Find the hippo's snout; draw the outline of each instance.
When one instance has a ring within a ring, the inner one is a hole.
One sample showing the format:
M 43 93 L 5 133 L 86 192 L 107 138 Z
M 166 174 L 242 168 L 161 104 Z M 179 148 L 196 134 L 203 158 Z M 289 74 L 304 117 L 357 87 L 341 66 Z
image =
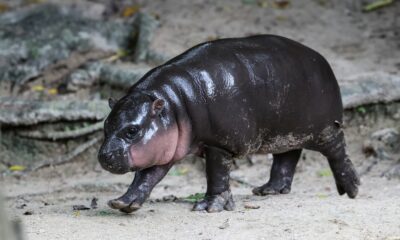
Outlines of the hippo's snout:
M 131 170 L 130 165 L 129 165 L 127 160 L 128 158 L 124 152 L 119 150 L 115 151 L 106 151 L 102 148 L 99 152 L 98 156 L 98 160 L 103 169 L 115 174 L 123 174 L 128 172 Z

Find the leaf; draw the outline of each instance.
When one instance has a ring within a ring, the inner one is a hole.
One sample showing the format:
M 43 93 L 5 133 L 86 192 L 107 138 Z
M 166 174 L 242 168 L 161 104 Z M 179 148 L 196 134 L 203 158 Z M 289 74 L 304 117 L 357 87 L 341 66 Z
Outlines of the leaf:
M 204 199 L 205 195 L 204 193 L 195 193 L 183 198 L 181 198 L 181 200 L 193 203 L 197 202 Z
M 290 1 L 286 0 L 275 0 L 273 3 L 273 7 L 281 9 L 287 8 L 290 4 Z
M 13 165 L 9 167 L 9 170 L 12 171 L 23 171 L 27 168 L 25 166 L 19 165 Z
M 317 194 L 317 197 L 320 199 L 326 199 L 327 197 L 327 195 L 323 194 Z
M 122 16 L 125 17 L 130 17 L 137 13 L 140 9 L 140 6 L 138 5 L 131 5 L 133 6 L 129 6 L 123 9 Z
M 258 3 L 258 5 L 262 8 L 267 8 L 268 6 L 269 5 L 267 0 L 260 0 Z
M 357 112 L 364 114 L 367 112 L 366 108 L 361 106 L 362 107 L 358 107 L 357 110 L 356 108 Z
M 332 173 L 330 169 L 322 169 L 324 170 L 318 171 L 318 176 L 321 177 L 327 177 L 332 176 Z
M 40 85 L 36 85 L 32 87 L 33 92 L 34 91 L 38 91 L 39 92 L 44 90 L 44 86 Z
M 121 49 L 119 49 L 115 54 L 104 60 L 108 62 L 113 62 L 119 59 L 128 55 L 129 53 L 128 51 Z
M 173 170 L 172 168 L 168 175 L 173 176 L 181 176 L 185 175 L 189 172 L 188 168 L 183 168 L 185 167 L 179 168 L 174 167 Z
M 51 88 L 47 90 L 48 94 L 53 95 L 57 95 L 58 94 L 58 90 L 55 88 Z
M 378 0 L 376 1 L 375 1 L 363 7 L 363 10 L 366 12 L 372 11 L 388 5 L 393 3 L 393 0 Z
M 1 3 L 0 4 L 0 13 L 4 12 L 9 10 L 9 6 L 7 4 Z

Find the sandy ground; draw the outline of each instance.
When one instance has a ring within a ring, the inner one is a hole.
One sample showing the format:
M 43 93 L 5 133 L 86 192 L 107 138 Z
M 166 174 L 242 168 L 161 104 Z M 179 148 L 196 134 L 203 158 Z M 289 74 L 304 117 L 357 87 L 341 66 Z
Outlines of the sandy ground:
M 261 185 L 267 180 L 271 161 L 267 161 L 265 156 L 256 157 L 254 166 L 240 165 L 239 169 L 233 171 L 232 175 L 245 181 L 247 185 L 232 181 L 232 189 L 236 203 L 236 211 L 211 214 L 190 211 L 192 204 L 180 201 L 163 201 L 164 197 L 174 195 L 179 198 L 205 191 L 205 175 L 199 160 L 193 165 L 189 160 L 179 165 L 157 186 L 148 202 L 138 212 L 128 215 L 109 209 L 106 204 L 107 200 L 118 196 L 124 192 L 132 179 L 132 175 L 115 176 L 101 170 L 95 160 L 96 152 L 94 148 L 74 163 L 47 169 L 24 176 L 6 176 L 2 181 L 2 189 L 7 198 L 7 206 L 12 219 L 21 219 L 28 239 L 229 239 L 400 239 L 400 180 L 381 178 L 380 172 L 391 164 L 383 162 L 371 172 L 362 177 L 362 184 L 358 198 L 353 200 L 337 194 L 332 176 L 324 176 L 328 167 L 326 160 L 318 154 L 306 153 L 305 161 L 299 163 L 291 193 L 286 195 L 259 197 L 251 195 L 251 185 Z M 239 1 L 189 1 L 169 0 L 165 1 L 142 1 L 143 10 L 159 15 L 161 24 L 154 38 L 153 47 L 172 56 L 199 42 L 220 37 L 242 36 L 260 33 L 280 34 L 301 41 L 321 52 L 332 64 L 336 74 L 340 80 L 368 71 L 382 71 L 398 74 L 400 69 L 398 20 L 395 16 L 399 13 L 400 1 L 392 6 L 372 13 L 351 13 L 351 9 L 358 9 L 356 1 L 343 1 L 333 4 L 329 1 L 295 1 L 287 9 L 274 9 L 271 4 L 266 8 L 261 8 L 256 5 L 244 5 Z M 359 171 L 369 164 L 361 152 L 360 139 L 354 132 L 347 132 L 350 155 Z M 98 208 L 85 211 L 73 211 L 72 206 L 82 204 L 89 206 L 93 197 L 98 198 Z M 259 209 L 246 209 L 244 205 L 259 206 Z M 325 7 L 316 2 L 326 2 Z
M 208 239 L 377 239 L 400 239 L 400 187 L 399 180 L 388 180 L 379 176 L 377 171 L 362 177 L 362 184 L 358 198 L 353 200 L 337 194 L 332 176 L 321 176 L 328 168 L 326 160 L 320 155 L 307 152 L 305 161 L 301 161 L 298 167 L 291 194 L 261 197 L 251 195 L 251 186 L 232 181 L 232 190 L 235 196 L 236 206 L 235 211 L 210 214 L 203 212 L 191 212 L 192 203 L 177 201 L 169 201 L 171 194 L 181 199 L 195 193 L 205 191 L 205 177 L 200 164 L 191 164 L 189 160 L 176 166 L 172 173 L 180 172 L 185 174 L 170 174 L 157 186 L 148 202 L 138 212 L 128 215 L 107 208 L 106 201 L 122 194 L 132 179 L 132 175 L 114 176 L 100 170 L 97 164 L 80 161 L 76 163 L 44 170 L 18 179 L 10 177 L 7 181 L 6 191 L 8 207 L 13 218 L 21 219 L 28 239 Z M 239 169 L 233 171 L 232 175 L 252 185 L 261 185 L 267 179 L 270 161 L 266 161 L 266 156 L 257 156 L 254 166 L 240 165 Z M 73 211 L 73 205 L 84 205 L 89 206 L 93 197 L 98 198 L 98 208 L 85 211 Z M 355 164 L 360 171 L 363 165 L 359 162 Z M 260 208 L 256 209 L 246 209 L 245 205 Z

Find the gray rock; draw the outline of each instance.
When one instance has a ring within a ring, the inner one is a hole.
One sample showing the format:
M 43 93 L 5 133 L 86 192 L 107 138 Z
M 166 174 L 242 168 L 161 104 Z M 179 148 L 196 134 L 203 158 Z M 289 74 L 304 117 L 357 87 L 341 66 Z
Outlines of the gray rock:
M 398 130 L 393 128 L 385 128 L 387 129 L 382 129 L 371 134 L 370 138 L 364 142 L 363 148 L 365 152 L 366 152 L 381 160 L 398 160 L 400 157 L 400 134 Z
M 370 73 L 367 73 L 354 76 L 344 81 L 340 81 L 340 83 L 342 98 L 345 109 L 355 108 L 360 106 L 365 105 L 380 103 L 387 103 L 400 100 L 400 76 L 379 72 L 374 72 Z
M 137 31 L 137 24 L 134 24 L 135 19 L 133 18 L 126 20 L 103 20 L 85 15 L 81 5 L 77 4 L 62 5 L 44 4 L 33 7 L 26 8 L 0 15 L 0 90 L 3 86 L 10 86 L 15 92 L 15 88 L 31 79 L 36 77 L 47 67 L 61 60 L 68 58 L 72 52 L 81 52 L 83 53 L 94 50 L 109 51 L 113 52 L 119 49 L 128 49 L 133 36 Z

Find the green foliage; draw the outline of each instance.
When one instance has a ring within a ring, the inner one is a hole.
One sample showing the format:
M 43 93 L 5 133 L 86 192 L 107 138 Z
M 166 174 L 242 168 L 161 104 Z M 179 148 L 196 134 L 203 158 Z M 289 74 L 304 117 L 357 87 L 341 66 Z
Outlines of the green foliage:
M 187 202 L 194 203 L 200 201 L 204 199 L 205 195 L 204 193 L 195 193 L 181 199 L 182 200 Z

